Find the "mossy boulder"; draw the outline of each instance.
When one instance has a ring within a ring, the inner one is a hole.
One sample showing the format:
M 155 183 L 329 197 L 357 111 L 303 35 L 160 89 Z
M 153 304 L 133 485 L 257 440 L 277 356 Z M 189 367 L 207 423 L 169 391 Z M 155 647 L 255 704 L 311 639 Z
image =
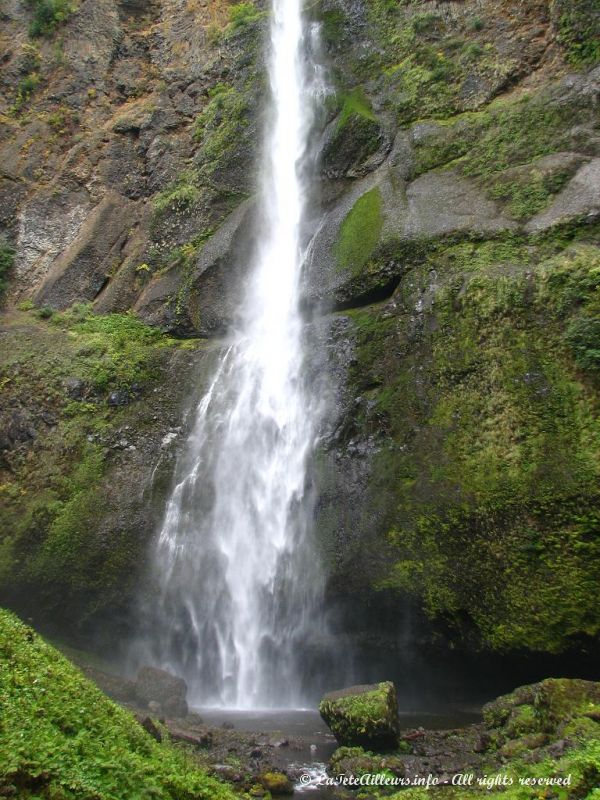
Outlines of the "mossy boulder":
M 593 717 L 594 711 L 600 702 L 600 683 L 576 679 L 547 679 L 539 683 L 522 687 L 483 706 L 483 715 L 486 726 L 495 731 L 502 741 L 511 740 L 527 741 L 539 734 L 562 734 L 574 719 L 588 718 L 595 724 Z M 512 747 L 509 755 L 514 755 Z M 589 712 L 592 717 L 585 717 Z
M 136 697 L 142 705 L 147 706 L 154 701 L 160 705 L 161 712 L 167 715 L 177 717 L 185 717 L 188 712 L 188 706 L 186 701 L 187 685 L 183 679 L 155 667 L 146 666 L 141 668 L 136 679 L 135 688 Z
M 398 736 L 398 706 L 395 688 L 392 682 L 387 681 L 378 684 L 354 686 L 326 694 L 319 705 L 319 713 L 341 745 L 357 745 L 378 748 L 396 747 Z
M 359 778 L 364 775 L 389 774 L 399 777 L 403 777 L 405 773 L 405 765 L 399 757 L 394 755 L 378 755 L 359 747 L 340 747 L 332 754 L 328 767 L 328 772 L 335 777 L 344 775 Z
M 293 785 L 289 778 L 284 773 L 273 770 L 261 773 L 258 779 L 261 786 L 273 796 L 282 795 L 290 795 L 294 793 Z

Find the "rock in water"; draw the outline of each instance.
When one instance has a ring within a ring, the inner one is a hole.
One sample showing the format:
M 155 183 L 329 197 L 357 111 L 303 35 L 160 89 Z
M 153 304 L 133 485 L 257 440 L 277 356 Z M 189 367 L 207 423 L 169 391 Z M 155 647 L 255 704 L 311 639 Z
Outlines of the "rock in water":
M 135 692 L 137 700 L 144 706 L 148 706 L 152 702 L 159 703 L 161 712 L 168 716 L 183 717 L 188 714 L 188 706 L 186 700 L 187 686 L 184 680 L 165 671 L 154 667 L 142 667 L 139 672 L 135 684 Z
M 393 682 L 386 681 L 378 684 L 353 686 L 342 690 L 329 693 L 324 696 L 319 706 L 319 711 L 323 719 L 341 745 L 357 745 L 378 748 L 394 747 L 397 743 L 398 735 L 398 712 L 396 692 Z

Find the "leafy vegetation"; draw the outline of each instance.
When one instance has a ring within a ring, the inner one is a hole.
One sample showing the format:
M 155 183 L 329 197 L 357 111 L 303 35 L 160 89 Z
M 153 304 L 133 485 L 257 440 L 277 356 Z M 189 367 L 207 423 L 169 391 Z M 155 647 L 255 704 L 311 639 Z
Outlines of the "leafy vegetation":
M 266 16 L 266 12 L 259 10 L 253 2 L 244 1 L 230 6 L 228 10 L 229 23 L 225 33 L 237 33 L 243 30 L 264 18 Z
M 161 215 L 167 212 L 175 212 L 187 209 L 198 201 L 200 195 L 200 191 L 197 184 L 197 176 L 191 171 L 186 171 L 179 176 L 177 180 L 155 196 L 153 199 L 153 207 L 156 214 Z
M 572 321 L 567 329 L 565 337 L 567 342 L 573 351 L 576 364 L 583 369 L 596 371 L 600 370 L 600 316 L 580 317 Z
M 575 120 L 583 124 L 593 118 L 593 110 L 586 106 L 577 107 L 566 104 L 549 103 L 545 96 L 536 96 L 509 103 L 497 104 L 485 111 L 464 114 L 440 124 L 428 137 L 424 137 L 417 147 L 417 173 L 444 165 L 451 164 L 468 176 L 489 178 L 511 167 L 528 164 L 538 158 L 561 150 L 565 145 L 566 133 Z
M 13 113 L 16 113 L 22 110 L 27 104 L 40 83 L 41 79 L 38 72 L 31 72 L 22 78 L 18 83 L 16 96 L 13 106 Z
M 566 183 L 571 176 L 570 172 L 566 170 L 552 174 L 544 174 L 537 171 L 534 163 L 532 167 L 526 174 L 517 177 L 511 172 L 507 178 L 496 181 L 490 192 L 491 197 L 507 202 L 510 213 L 515 219 L 528 219 L 546 207 L 553 195 L 557 193 Z
M 4 238 L 0 238 L 0 295 L 6 290 L 8 276 L 14 262 L 15 254 L 14 249 Z
M 201 772 L 186 753 L 167 743 L 158 743 L 147 734 L 131 715 L 111 702 L 59 653 L 10 613 L 0 610 L 0 695 L 2 699 L 2 719 L 0 723 L 0 791 L 7 796 L 15 795 L 24 800 L 72 800 L 83 797 L 98 800 L 147 800 L 227 800 L 233 796 L 225 786 Z
M 552 9 L 556 22 L 559 40 L 565 48 L 568 60 L 573 66 L 581 68 L 600 61 L 600 24 L 597 3 L 593 0 L 553 0 Z
M 194 138 L 200 145 L 199 160 L 203 166 L 203 172 L 210 177 L 236 153 L 248 124 L 249 96 L 232 85 L 219 83 L 209 91 L 209 102 L 195 121 Z
M 134 383 L 147 381 L 154 376 L 151 363 L 153 348 L 167 342 L 157 329 L 147 326 L 130 313 L 122 314 L 97 315 L 93 313 L 90 304 L 77 304 L 68 311 L 52 315 L 52 324 L 71 332 L 81 339 L 86 356 L 83 360 L 87 369 L 82 373 L 89 377 L 95 389 L 99 391 L 105 391 L 111 388 L 129 389 Z
M 411 788 L 393 796 L 393 800 L 424 800 L 429 797 L 445 800 L 454 800 L 466 796 L 481 800 L 485 797 L 500 798 L 507 800 L 529 800 L 536 798 L 556 797 L 562 800 L 597 800 L 600 775 L 600 685 L 589 681 L 560 679 L 549 679 L 536 684 L 520 687 L 510 694 L 501 697 L 483 707 L 488 744 L 484 769 L 473 772 L 472 785 L 444 786 L 429 789 Z M 557 746 L 567 738 L 569 743 L 567 748 Z
M 30 25 L 29 33 L 32 38 L 45 37 L 52 35 L 55 31 L 68 17 L 75 10 L 76 6 L 74 0 L 26 0 L 27 4 L 33 11 L 33 19 Z

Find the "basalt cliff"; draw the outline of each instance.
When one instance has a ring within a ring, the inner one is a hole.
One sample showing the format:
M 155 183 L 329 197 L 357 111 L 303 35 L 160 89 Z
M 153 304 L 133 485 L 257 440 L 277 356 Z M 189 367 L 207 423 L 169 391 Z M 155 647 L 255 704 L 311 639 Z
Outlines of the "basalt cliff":
M 314 464 L 317 533 L 337 639 L 328 646 L 354 647 L 365 664 L 391 665 L 410 680 L 446 677 L 485 669 L 540 678 L 562 663 L 584 671 L 598 661 L 600 553 L 600 295 L 600 27 L 595 0 L 454 0 L 319 0 L 307 9 L 320 31 L 329 87 L 314 144 L 320 155 L 313 240 L 304 278 L 304 305 L 318 345 L 313 369 L 326 379 L 329 407 Z M 132 609 L 144 586 L 146 558 L 191 414 L 238 307 L 244 276 L 243 246 L 253 225 L 255 173 L 265 81 L 263 45 L 268 13 L 261 3 L 193 0 L 5 0 L 0 13 L 0 278 L 4 297 L 0 325 L 0 602 L 57 635 L 89 646 L 127 639 L 133 628 Z

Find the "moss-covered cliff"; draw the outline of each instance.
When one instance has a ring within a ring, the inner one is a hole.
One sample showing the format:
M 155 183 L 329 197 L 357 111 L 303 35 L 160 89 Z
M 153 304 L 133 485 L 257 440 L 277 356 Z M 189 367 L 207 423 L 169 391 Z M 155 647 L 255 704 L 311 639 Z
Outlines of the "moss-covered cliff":
M 335 376 L 345 375 L 347 384 L 338 395 L 339 414 L 319 463 L 323 490 L 319 522 L 336 590 L 349 597 L 366 596 L 375 608 L 422 609 L 434 628 L 412 633 L 416 637 L 443 638 L 459 650 L 554 653 L 597 650 L 600 615 L 593 587 L 599 579 L 598 308 L 600 143 L 596 105 L 599 86 L 595 43 L 597 24 L 590 6 L 539 3 L 516 6 L 443 4 L 427 9 L 404 4 L 330 5 L 325 15 L 325 30 L 336 56 L 337 81 L 347 81 L 382 129 L 377 155 L 335 173 L 353 180 L 329 213 L 315 241 L 307 289 L 312 298 L 345 309 L 334 323 L 331 350 Z M 377 649 L 386 638 L 366 630 L 360 636 Z M 405 637 L 401 622 L 388 625 L 392 637 Z M 561 72 L 575 68 L 583 71 L 561 79 Z
M 369 608 L 412 609 L 423 625 L 419 637 L 460 652 L 597 652 L 600 617 L 595 589 L 599 577 L 598 526 L 599 257 L 600 167 L 598 21 L 593 0 L 438 2 L 323 0 L 308 11 L 321 25 L 331 90 L 322 119 L 320 190 L 323 212 L 305 275 L 306 305 L 319 313 L 335 394 L 317 458 L 317 526 L 333 600 L 352 594 L 359 638 L 373 636 Z M 0 600 L 82 629 L 116 610 L 123 624 L 164 498 L 190 385 L 200 390 L 213 346 L 196 339 L 220 336 L 235 315 L 245 271 L 244 244 L 253 216 L 254 163 L 264 82 L 261 44 L 267 15 L 261 3 L 94 0 L 53 4 L 13 0 L 2 10 L 3 104 L 0 108 L 0 287 L 6 284 L 0 380 L 2 409 Z
M 87 305 L 77 305 L 65 313 L 13 311 L 5 315 L 1 329 L 2 413 L 1 461 L 2 537 L 0 564 L 0 594 L 4 600 L 57 629 L 67 626 L 89 631 L 90 619 L 109 610 L 115 623 L 137 590 L 157 516 L 161 515 L 165 489 L 169 484 L 175 447 L 185 421 L 188 392 L 201 374 L 210 349 L 190 341 L 182 342 L 166 337 L 129 314 L 93 315 Z

